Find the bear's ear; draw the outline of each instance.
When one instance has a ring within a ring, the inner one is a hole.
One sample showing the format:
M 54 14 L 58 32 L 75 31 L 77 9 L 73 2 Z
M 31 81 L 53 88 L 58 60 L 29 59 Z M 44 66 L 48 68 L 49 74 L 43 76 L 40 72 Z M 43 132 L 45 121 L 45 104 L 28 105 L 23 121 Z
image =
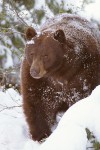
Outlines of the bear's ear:
M 37 34 L 34 28 L 30 27 L 29 26 L 26 30 L 25 35 L 27 40 L 30 40 Z
M 60 43 L 64 43 L 66 39 L 65 36 L 64 32 L 62 32 L 64 31 L 60 29 L 58 30 L 54 33 L 54 39 L 58 40 Z

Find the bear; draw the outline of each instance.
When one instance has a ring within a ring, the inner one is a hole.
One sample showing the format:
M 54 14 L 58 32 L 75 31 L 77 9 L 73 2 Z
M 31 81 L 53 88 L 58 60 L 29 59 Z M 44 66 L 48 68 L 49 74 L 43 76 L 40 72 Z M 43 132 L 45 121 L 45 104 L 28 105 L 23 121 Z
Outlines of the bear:
M 100 32 L 98 28 L 94 24 L 87 20 L 77 15 L 70 14 L 61 14 L 52 18 L 48 19 L 45 24 L 40 27 L 40 31 L 38 33 L 33 27 L 29 27 L 26 31 L 26 40 L 27 40 L 24 52 L 24 56 L 21 67 L 21 92 L 23 100 L 23 109 L 25 114 L 26 120 L 29 126 L 29 130 L 33 140 L 36 141 L 40 141 L 45 138 L 49 136 L 52 132 L 52 128 L 56 121 L 56 117 L 59 112 L 64 112 L 71 106 L 76 102 L 90 95 L 92 91 L 96 86 L 100 84 Z

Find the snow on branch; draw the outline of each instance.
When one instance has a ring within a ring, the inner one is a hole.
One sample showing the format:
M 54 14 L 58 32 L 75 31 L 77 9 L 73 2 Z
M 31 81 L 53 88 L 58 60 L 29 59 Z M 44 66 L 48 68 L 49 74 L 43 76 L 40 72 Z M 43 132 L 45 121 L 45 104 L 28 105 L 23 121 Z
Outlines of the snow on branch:
M 9 5 L 10 5 L 13 12 L 17 17 L 21 23 L 25 25 L 25 26 L 29 26 L 28 25 L 24 20 L 21 16 L 20 18 L 19 12 L 17 10 L 15 2 L 12 0 L 8 0 Z

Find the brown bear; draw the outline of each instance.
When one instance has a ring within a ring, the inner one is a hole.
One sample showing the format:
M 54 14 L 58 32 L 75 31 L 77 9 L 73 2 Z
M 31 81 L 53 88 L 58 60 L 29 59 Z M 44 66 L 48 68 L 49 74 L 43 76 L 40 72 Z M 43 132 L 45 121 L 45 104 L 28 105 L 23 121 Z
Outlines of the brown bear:
M 76 15 L 68 14 L 62 14 L 48 20 L 41 28 L 39 34 L 31 27 L 28 28 L 26 32 L 27 43 L 26 43 L 24 59 L 23 59 L 21 71 L 21 87 L 23 99 L 23 107 L 29 127 L 33 140 L 39 141 L 44 138 L 49 136 L 51 133 L 51 129 L 54 124 L 56 120 L 56 116 L 58 112 L 67 110 L 74 103 L 79 100 L 90 95 L 91 91 L 100 83 L 100 33 L 91 22 L 88 22 L 87 20 Z

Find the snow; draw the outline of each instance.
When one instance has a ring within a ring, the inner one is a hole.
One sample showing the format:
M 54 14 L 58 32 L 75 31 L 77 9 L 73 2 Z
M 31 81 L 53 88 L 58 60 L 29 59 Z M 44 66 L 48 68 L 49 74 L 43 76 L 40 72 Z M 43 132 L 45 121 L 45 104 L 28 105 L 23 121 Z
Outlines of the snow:
M 100 22 L 100 0 L 95 0 L 94 3 L 88 4 L 85 8 L 85 13 L 87 14 L 88 18 L 91 18 Z
M 100 143 L 100 117 L 98 116 L 100 113 L 100 86 L 98 86 L 92 93 L 90 96 L 78 102 L 71 107 L 70 108 L 64 115 L 62 114 L 61 115 L 57 114 L 57 122 L 59 122 L 58 127 L 56 123 L 52 128 L 52 131 L 54 131 L 51 135 L 43 144 L 39 144 L 38 142 L 33 142 L 29 134 L 27 123 L 26 123 L 22 108 L 22 102 L 21 97 L 16 91 L 12 89 L 8 89 L 8 90 L 4 92 L 0 91 L 0 150 L 54 150 L 67 150 L 65 149 L 72 150 L 85 150 L 88 146 L 89 141 L 88 141 L 86 132 L 85 128 L 88 128 L 93 134 Z M 100 22 L 100 0 L 95 0 L 94 3 L 93 3 L 86 5 L 84 12 L 80 12 L 80 8 L 78 8 L 78 14 L 85 17 L 90 20 L 90 19 L 94 19 Z M 7 51 L 7 60 L 4 64 L 4 68 L 8 68 L 13 65 L 12 55 L 11 51 L 1 44 L 0 49 L 0 55 L 4 55 L 5 51 Z M 40 4 L 39 0 L 38 0 L 34 7 L 39 10 L 42 5 L 44 7 L 43 8 L 46 12 L 46 17 L 52 18 L 53 14 L 50 9 L 46 6 L 44 1 L 45 0 L 41 1 L 41 5 Z M 82 7 L 81 6 L 81 0 L 78 3 L 78 0 L 67 0 L 69 1 L 64 0 L 64 6 L 67 10 L 71 2 L 72 3 L 71 8 L 73 8 L 75 12 L 76 11 L 75 7 Z M 34 27 L 35 25 L 36 24 L 32 23 L 33 18 L 28 20 L 31 16 L 23 7 L 22 11 L 23 10 L 20 14 L 30 26 L 31 23 Z M 84 80 L 83 88 L 86 90 L 88 87 L 87 88 L 86 83 Z M 32 41 L 28 41 L 27 45 L 28 44 L 34 44 L 34 43 L 33 39 Z M 0 13 L 2 10 L 2 6 L 1 8 L 2 1 L 0 1 Z M 79 51 L 78 47 L 76 47 L 76 53 L 80 52 Z M 42 25 L 44 23 L 46 18 L 45 17 L 42 21 Z M 11 41 L 9 39 L 8 44 L 12 45 Z M 57 0 L 60 5 L 61 1 Z M 4 37 L 6 42 L 7 41 L 6 37 Z M 2 24 L 4 24 L 4 21 L 2 21 Z M 61 120 L 62 115 L 64 116 L 62 118 Z M 77 93 L 76 98 L 78 95 Z M 16 21 L 16 16 L 15 19 Z
M 5 92 L 0 91 L 0 150 L 22 150 L 26 141 L 28 140 L 29 136 L 27 130 L 28 132 L 28 129 L 26 123 L 24 119 L 24 115 L 23 114 L 21 105 L 22 105 L 21 97 L 17 92 L 12 89 L 9 89 Z
M 59 113 L 57 116 L 57 122 L 59 122 L 58 126 L 56 125 L 52 128 L 53 132 L 50 136 L 51 137 L 47 138 L 45 142 L 41 144 L 37 142 L 32 141 L 29 132 L 27 124 L 25 120 L 25 117 L 23 113 L 22 106 L 22 101 L 21 97 L 16 91 L 12 89 L 8 89 L 8 90 L 4 92 L 0 91 L 0 143 L 0 150 L 52 150 L 50 149 L 64 150 L 68 149 L 69 150 L 86 150 L 86 148 L 91 145 L 90 144 L 87 138 L 86 128 L 87 128 L 92 132 L 96 139 L 96 140 L 100 142 L 100 116 L 99 118 L 100 110 L 100 85 L 96 87 L 96 88 L 89 97 L 85 98 L 86 99 L 81 100 L 69 108 L 63 116 L 63 113 Z M 93 149 L 88 149 L 91 150 Z
M 2 0 L 0 2 L 0 14 L 2 11 Z
M 89 20 L 93 19 L 94 20 L 95 20 L 100 23 L 100 0 L 93 0 L 93 2 L 86 5 L 83 11 L 79 11 L 78 13 L 79 15 L 84 17 Z
M 68 1 L 64 0 L 63 0 L 64 4 L 64 9 L 67 10 L 71 9 L 73 12 L 77 12 L 81 10 L 81 8 L 83 0 L 66 0 Z M 61 0 L 57 0 L 57 1 L 61 7 L 62 4 L 62 1 Z
M 13 66 L 13 64 L 12 53 L 11 52 L 6 46 L 0 45 L 0 56 L 2 56 L 6 55 L 6 59 L 3 60 L 3 61 L 4 66 L 3 64 L 4 68 L 8 68 L 12 66 Z M 0 44 L 1 44 L 1 43 L 0 42 Z
M 28 40 L 26 44 L 30 45 L 28 44 L 34 44 L 34 40 L 33 39 L 29 41 Z
M 96 140 L 100 142 L 100 116 L 99 118 L 100 110 L 100 84 L 92 93 L 90 96 L 82 100 L 81 100 L 68 109 L 64 115 L 63 116 L 58 125 L 58 126 L 47 140 L 42 144 L 35 149 L 38 150 L 52 150 L 50 149 L 64 150 L 68 149 L 69 150 L 86 150 L 86 149 L 88 146 L 88 141 L 87 137 L 86 128 L 87 128 L 92 132 L 96 139 Z M 25 150 L 33 150 L 34 144 L 34 142 L 30 142 L 30 140 L 26 145 Z M 31 148 L 30 146 L 31 144 Z

